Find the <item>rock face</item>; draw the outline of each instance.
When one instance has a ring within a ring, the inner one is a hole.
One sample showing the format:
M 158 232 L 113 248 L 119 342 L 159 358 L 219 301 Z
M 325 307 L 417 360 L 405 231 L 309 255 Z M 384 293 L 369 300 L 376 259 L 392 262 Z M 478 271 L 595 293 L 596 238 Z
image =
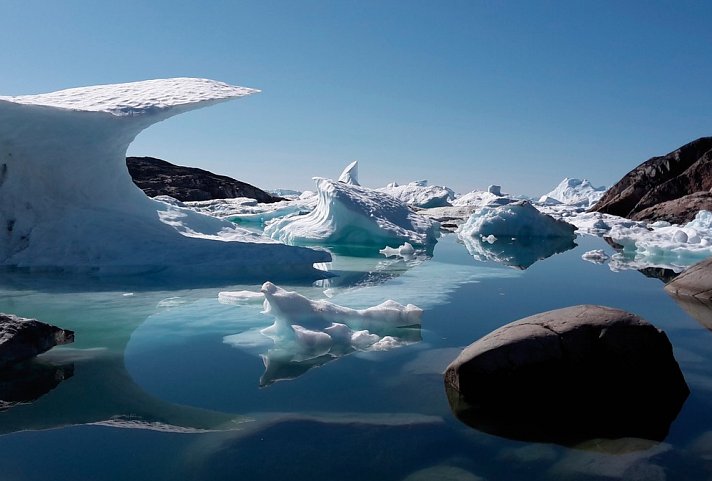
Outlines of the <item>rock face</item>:
M 452 409 L 461 420 L 482 430 L 512 438 L 569 444 L 600 437 L 614 438 L 628 436 L 662 440 L 690 391 L 673 356 L 672 347 L 664 333 L 639 317 L 621 310 L 591 305 L 581 305 L 537 314 L 503 326 L 469 346 L 446 369 L 445 380 Z
M 0 368 L 4 368 L 15 363 L 31 358 L 48 350 L 56 345 L 72 343 L 74 339 L 74 332 L 62 329 L 52 325 L 46 324 L 34 319 L 23 318 L 13 315 L 0 313 Z
M 670 294 L 681 297 L 693 298 L 705 301 L 712 301 L 712 257 L 690 267 L 683 272 L 665 286 L 665 290 Z
M 251 185 L 226 176 L 218 175 L 208 171 L 197 168 L 179 166 L 160 159 L 149 157 L 128 157 L 126 161 L 128 169 L 134 183 L 149 196 L 167 195 L 182 201 L 196 201 L 242 197 L 252 198 L 263 203 L 272 203 L 283 199 L 275 197 L 260 189 Z
M 700 208 L 712 209 L 712 197 L 708 195 L 688 196 L 700 192 L 708 192 L 712 186 L 712 137 L 703 137 L 687 144 L 664 156 L 651 158 L 631 171 L 612 187 L 606 193 L 594 206 L 591 210 L 625 217 L 635 220 L 664 220 L 676 223 L 690 222 Z M 661 206 L 662 202 L 669 205 Z

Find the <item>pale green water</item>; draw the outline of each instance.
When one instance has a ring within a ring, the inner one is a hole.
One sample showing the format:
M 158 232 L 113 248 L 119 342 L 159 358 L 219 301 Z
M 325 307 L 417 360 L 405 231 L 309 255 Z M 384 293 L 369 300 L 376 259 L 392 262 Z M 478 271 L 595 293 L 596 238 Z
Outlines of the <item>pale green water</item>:
M 364 308 L 389 298 L 425 308 L 419 342 L 385 352 L 349 353 L 341 357 L 275 365 L 267 374 L 261 356 L 271 347 L 257 331 L 273 322 L 254 305 L 239 306 L 218 304 L 217 293 L 224 290 L 259 289 L 257 284 L 162 290 L 155 286 L 86 284 L 68 279 L 47 280 L 7 276 L 0 285 L 0 311 L 41 319 L 76 331 L 76 344 L 43 355 L 44 362 L 73 367 L 73 375 L 36 401 L 0 412 L 0 479 L 27 480 L 300 479 L 329 480 L 496 479 L 711 479 L 712 475 L 712 335 L 662 291 L 663 283 L 634 271 L 618 272 L 579 259 L 585 250 L 608 247 L 598 238 L 579 238 L 577 248 L 539 262 L 524 271 L 474 261 L 451 235 L 438 242 L 432 259 L 418 265 L 384 264 L 382 259 L 338 255 L 332 268 L 342 275 L 327 284 L 282 286 L 319 299 L 327 288 L 335 303 Z M 441 370 L 467 345 L 500 325 L 537 312 L 582 303 L 610 305 L 637 313 L 667 332 L 692 392 L 664 442 L 625 440 L 597 442 L 597 449 L 573 449 L 551 444 L 526 443 L 481 433 L 462 424 L 451 415 L 442 381 Z M 236 335 L 239 345 L 224 343 L 223 338 Z M 275 382 L 262 388 L 265 375 Z M 94 425 L 113 418 L 114 424 Z

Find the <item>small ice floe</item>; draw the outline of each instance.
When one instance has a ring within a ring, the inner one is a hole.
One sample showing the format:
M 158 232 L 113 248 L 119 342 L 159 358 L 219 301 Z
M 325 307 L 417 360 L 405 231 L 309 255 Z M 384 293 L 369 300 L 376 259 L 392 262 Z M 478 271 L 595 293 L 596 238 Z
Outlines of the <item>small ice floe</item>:
M 592 250 L 586 252 L 581 256 L 583 260 L 597 264 L 603 264 L 611 258 L 602 250 L 598 249 L 596 250 Z
M 311 300 L 298 293 L 286 290 L 266 281 L 260 290 L 264 298 L 264 313 L 276 318 L 272 325 L 261 330 L 261 334 L 274 342 L 274 347 L 261 355 L 266 369 L 260 381 L 260 385 L 267 385 L 277 380 L 292 378 L 322 364 L 356 351 L 383 351 L 420 341 L 421 309 L 411 304 L 404 306 L 392 300 L 388 300 L 378 305 L 364 309 L 354 309 L 334 304 L 324 300 Z M 241 340 L 234 335 L 226 337 L 224 342 L 238 346 Z
M 387 257 L 401 257 L 407 260 L 412 259 L 415 255 L 415 248 L 409 243 L 407 242 L 402 245 L 396 248 L 394 248 L 387 246 L 378 252 L 382 254 Z
M 236 305 L 254 303 L 260 303 L 264 301 L 264 296 L 262 292 L 258 292 L 242 290 L 243 291 L 223 291 L 218 293 L 218 301 L 222 304 L 234 304 Z

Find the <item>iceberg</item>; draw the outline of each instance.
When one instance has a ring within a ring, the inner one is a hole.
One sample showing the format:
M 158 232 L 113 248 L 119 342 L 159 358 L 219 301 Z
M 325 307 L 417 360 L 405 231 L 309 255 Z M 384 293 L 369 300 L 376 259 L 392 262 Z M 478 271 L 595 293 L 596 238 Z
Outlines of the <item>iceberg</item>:
M 237 278 L 295 278 L 318 275 L 312 264 L 330 260 L 329 253 L 282 245 L 262 236 L 235 227 L 232 223 L 196 213 L 189 209 L 148 198 L 131 180 L 125 162 L 127 147 L 139 133 L 151 125 L 178 114 L 258 92 L 254 90 L 205 79 L 175 78 L 69 89 L 46 94 L 18 96 L 0 96 L 0 220 L 4 233 L 0 238 L 0 266 L 38 270 L 56 270 L 116 274 L 188 271 L 194 276 Z
M 305 215 L 293 215 L 274 220 L 266 225 L 265 233 L 274 239 L 290 244 L 326 244 L 376 246 L 380 247 L 384 245 L 397 246 L 407 242 L 414 246 L 426 246 L 434 244 L 439 234 L 439 224 L 414 212 L 404 203 L 385 193 L 359 186 L 322 178 L 315 178 L 318 194 L 317 205 L 313 211 Z
M 482 261 L 488 260 L 521 269 L 526 269 L 537 261 L 565 251 L 575 247 L 575 226 L 542 213 L 527 201 L 521 201 L 508 205 L 496 207 L 485 207 L 473 213 L 467 221 L 457 229 L 457 233 L 474 259 Z
M 594 205 L 603 195 L 607 189 L 604 187 L 595 187 L 586 179 L 564 178 L 555 189 L 548 193 L 543 195 L 539 200 L 540 203 L 547 205 L 555 205 L 555 202 L 568 205 L 587 207 Z
M 358 161 L 352 161 L 344 170 L 338 179 L 339 181 L 347 184 L 359 186 L 358 177 Z
M 388 300 L 378 305 L 364 309 L 352 309 L 321 300 L 313 301 L 295 292 L 286 290 L 266 281 L 260 290 L 264 297 L 264 313 L 275 317 L 275 322 L 270 326 L 261 330 L 261 334 L 274 342 L 274 346 L 261 356 L 265 366 L 265 371 L 260 380 L 260 385 L 265 386 L 279 380 L 291 379 L 325 363 L 356 351 L 383 351 L 420 341 L 421 309 L 411 304 L 404 306 L 392 300 Z M 244 343 L 245 333 L 225 337 L 223 342 L 239 347 Z M 244 292 L 236 292 L 235 296 L 241 298 L 250 297 Z
M 405 203 L 414 207 L 423 208 L 430 208 L 451 206 L 450 202 L 455 198 L 454 190 L 441 186 L 428 186 L 426 180 L 408 183 L 407 185 L 400 185 L 394 182 L 376 190 L 389 194 Z

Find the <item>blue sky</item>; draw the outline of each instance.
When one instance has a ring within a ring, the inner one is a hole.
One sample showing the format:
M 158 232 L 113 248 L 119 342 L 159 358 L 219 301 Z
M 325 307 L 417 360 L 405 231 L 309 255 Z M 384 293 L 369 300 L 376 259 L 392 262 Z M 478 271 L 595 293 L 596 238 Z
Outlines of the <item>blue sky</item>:
M 182 115 L 147 129 L 128 150 L 131 155 L 152 155 L 180 164 L 202 167 L 264 187 L 312 188 L 311 176 L 335 177 L 351 160 L 359 160 L 361 184 L 374 187 L 423 179 L 464 192 L 498 182 L 506 192 L 537 195 L 552 189 L 563 177 L 587 177 L 596 185 L 609 185 L 650 156 L 662 155 L 697 137 L 712 135 L 712 2 L 532 1 L 209 1 L 63 1 L 0 0 L 0 95 L 40 93 L 78 86 L 180 76 L 205 77 L 263 90 L 257 95 Z

